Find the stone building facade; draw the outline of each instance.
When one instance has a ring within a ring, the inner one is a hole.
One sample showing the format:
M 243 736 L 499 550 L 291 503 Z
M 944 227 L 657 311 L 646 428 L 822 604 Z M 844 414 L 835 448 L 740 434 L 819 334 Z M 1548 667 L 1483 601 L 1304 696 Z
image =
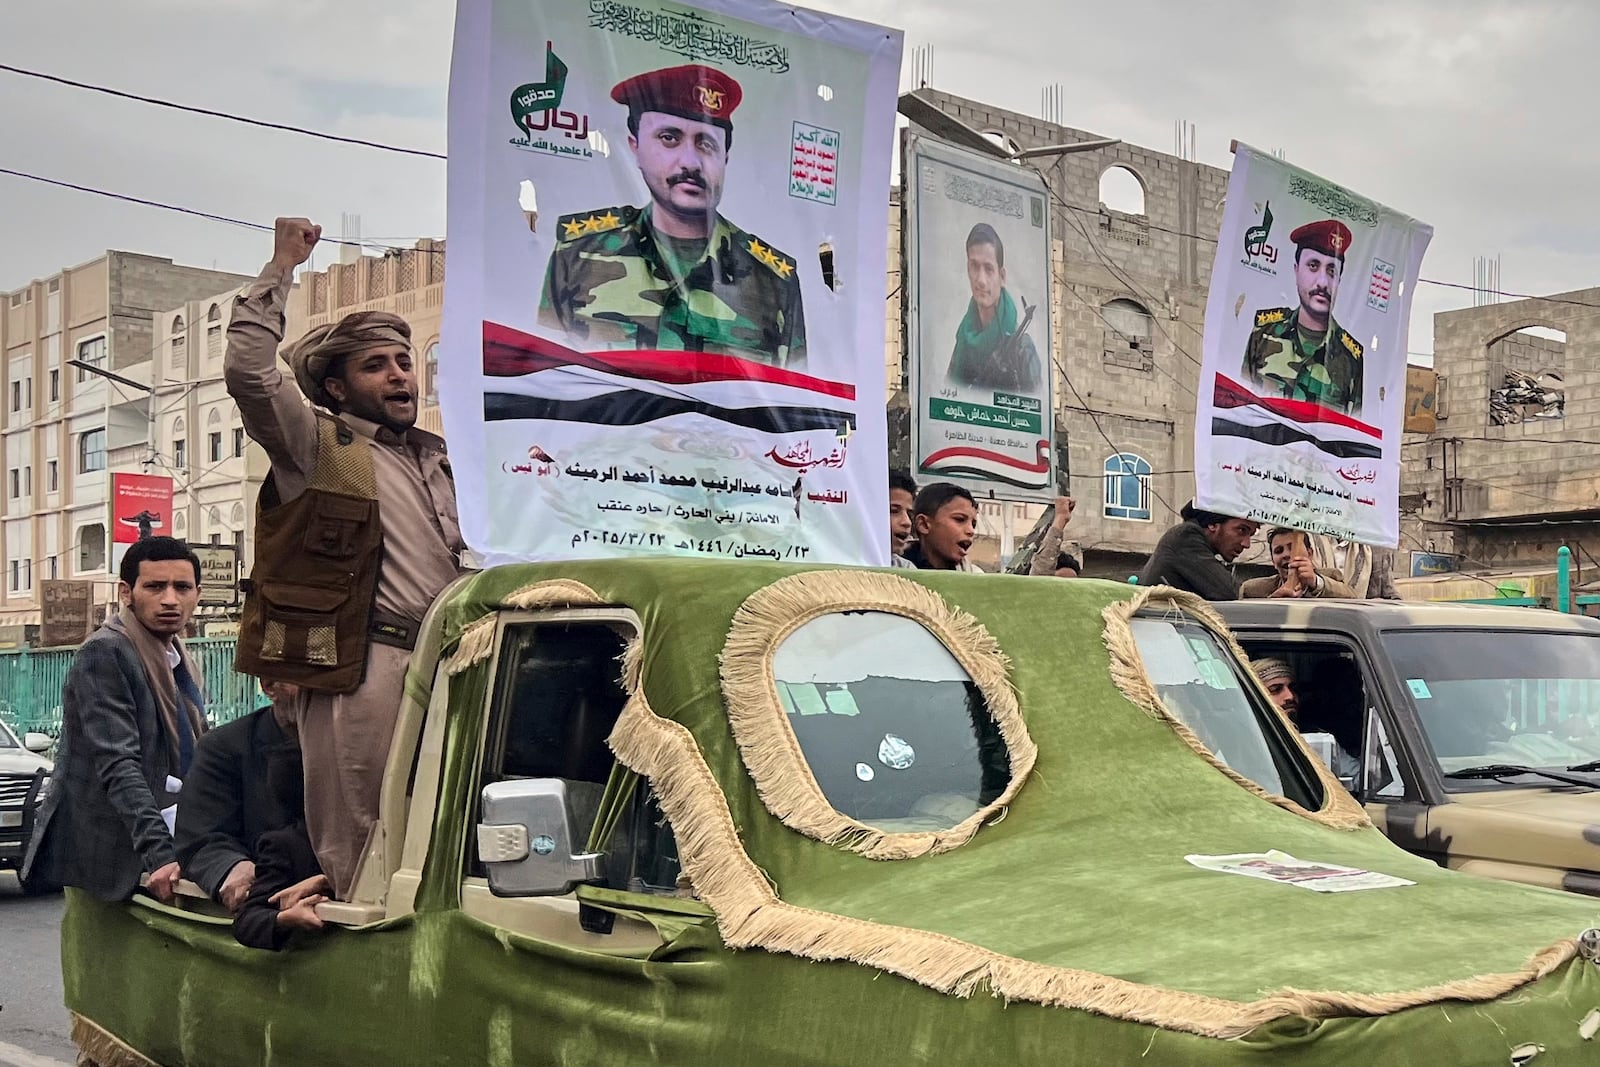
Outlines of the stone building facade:
M 4 471 L 4 533 L 0 543 L 0 646 L 18 645 L 39 621 L 39 581 L 58 577 L 95 581 L 97 605 L 115 599 L 107 500 L 109 472 L 159 467 L 149 448 L 149 393 L 68 364 L 72 359 L 142 384 L 149 382 L 141 370 L 166 342 L 158 339 L 154 312 L 245 282 L 242 276 L 176 264 L 169 259 L 110 250 L 98 258 L 0 294 L 0 355 L 3 359 L 4 402 L 0 404 L 0 470 Z
M 1561 544 L 1570 545 L 1584 581 L 1600 573 L 1600 362 L 1600 287 L 1552 296 L 1439 313 L 1434 319 L 1434 367 L 1439 376 L 1437 428 L 1426 436 L 1407 436 L 1402 483 L 1403 549 L 1458 554 L 1466 571 L 1550 567 Z
M 1052 190 L 1052 226 L 1055 266 L 1053 306 L 1059 364 L 1055 371 L 1058 439 L 1065 441 L 1072 494 L 1080 501 L 1069 535 L 1085 551 L 1089 572 L 1122 578 L 1137 567 L 1194 492 L 1193 435 L 1205 305 L 1229 172 L 1148 148 L 1122 143 L 1097 150 L 1036 159 Z M 1102 140 L 1103 136 L 925 88 L 917 94 L 946 113 L 1016 149 Z M 1006 542 L 1032 526 L 1038 507 L 991 502 L 981 505 L 991 543 L 974 548 L 984 566 L 996 565 Z M 899 205 L 891 233 L 887 370 L 891 395 L 903 385 L 904 338 L 899 327 Z M 1138 188 L 1134 202 L 1108 206 L 1114 184 L 1131 178 Z

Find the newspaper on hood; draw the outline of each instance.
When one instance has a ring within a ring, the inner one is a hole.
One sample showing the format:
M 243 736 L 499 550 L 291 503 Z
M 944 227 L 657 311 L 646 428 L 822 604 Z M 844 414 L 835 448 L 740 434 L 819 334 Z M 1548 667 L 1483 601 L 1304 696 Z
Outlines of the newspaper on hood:
M 1302 860 L 1277 850 L 1263 852 L 1217 856 L 1185 855 L 1186 862 L 1202 869 L 1262 879 L 1322 892 L 1344 892 L 1414 885 L 1412 881 L 1351 867 Z

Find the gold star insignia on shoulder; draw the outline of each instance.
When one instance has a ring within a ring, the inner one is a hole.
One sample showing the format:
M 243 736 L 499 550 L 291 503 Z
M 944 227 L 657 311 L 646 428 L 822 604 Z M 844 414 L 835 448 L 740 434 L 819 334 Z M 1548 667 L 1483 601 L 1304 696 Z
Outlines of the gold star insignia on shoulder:
M 759 260 L 766 261 L 767 249 L 760 243 L 759 239 L 752 236 L 747 246 L 748 250 Z
M 607 230 L 614 229 L 621 225 L 621 220 L 613 211 L 608 209 L 604 216 L 600 217 L 597 224 L 599 228 Z
M 792 275 L 795 265 L 786 260 L 780 259 L 775 264 L 775 269 L 780 276 L 786 279 Z
M 576 218 L 569 218 L 562 220 L 561 224 L 564 230 L 564 237 L 568 239 L 576 238 L 584 233 L 584 222 Z

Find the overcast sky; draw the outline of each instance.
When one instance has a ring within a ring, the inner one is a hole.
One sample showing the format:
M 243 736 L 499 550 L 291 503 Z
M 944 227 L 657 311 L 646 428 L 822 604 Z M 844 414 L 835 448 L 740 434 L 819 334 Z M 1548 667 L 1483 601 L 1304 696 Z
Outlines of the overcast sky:
M 908 47 L 932 45 L 935 87 L 1036 115 L 1045 84 L 1065 85 L 1068 125 L 1171 152 L 1176 118 L 1197 124 L 1199 160 L 1227 168 L 1229 138 L 1284 151 L 1291 161 L 1435 225 L 1425 277 L 1471 283 L 1475 255 L 1502 256 L 1502 289 L 1540 294 L 1600 283 L 1600 246 L 1592 185 L 1600 160 L 1590 107 L 1591 44 L 1600 34 L 1600 4 L 1535 0 L 1516 3 L 1347 0 L 1344 4 L 1175 3 L 1138 0 L 1108 3 L 827 0 L 814 6 L 903 28 Z M 0 62 L 152 95 L 393 144 L 443 151 L 452 5 L 436 0 L 228 0 L 56 0 L 0 5 Z M 307 213 L 337 236 L 342 211 L 360 214 L 363 237 L 397 243 L 444 234 L 444 164 L 167 111 L 0 73 L 0 166 L 251 220 Z M 108 247 L 168 256 L 182 263 L 253 273 L 271 249 L 266 234 L 0 176 L 0 291 L 94 257 Z M 1430 351 L 1432 312 L 1471 304 L 1471 294 L 1423 286 L 1415 303 L 1411 349 Z

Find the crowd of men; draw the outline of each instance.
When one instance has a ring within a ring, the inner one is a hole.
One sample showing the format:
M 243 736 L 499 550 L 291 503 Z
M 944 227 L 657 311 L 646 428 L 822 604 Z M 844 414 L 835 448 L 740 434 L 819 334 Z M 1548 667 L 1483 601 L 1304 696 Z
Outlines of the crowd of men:
M 292 377 L 279 364 L 293 272 L 310 257 L 322 231 L 306 219 L 279 219 L 272 258 L 234 302 L 223 373 L 247 432 L 272 462 L 257 505 L 257 546 L 234 666 L 259 678 L 270 706 L 208 731 L 203 681 L 181 642 L 199 599 L 201 564 L 185 543 L 152 536 L 131 545 L 119 566 L 121 610 L 79 648 L 62 690 L 63 725 L 54 778 L 23 873 L 32 884 L 70 886 L 104 900 L 123 900 L 142 888 L 169 904 L 185 878 L 233 914 L 235 934 L 244 945 L 280 949 L 295 931 L 319 928 L 316 905 L 352 895 L 378 814 L 379 796 L 410 657 L 427 607 L 464 569 L 454 486 L 443 441 L 416 428 L 419 388 L 408 324 L 396 315 L 362 311 L 310 331 L 285 351 Z M 1385 564 L 1368 549 L 1278 529 L 1268 534 L 1277 575 L 1239 584 L 1230 566 L 1257 534 L 1257 523 L 1189 508 L 1162 538 L 1139 580 L 1188 590 L 1206 598 L 1393 596 Z M 950 482 L 919 486 L 905 474 L 889 476 L 889 542 L 895 567 L 969 571 L 979 512 L 971 492 Z M 1076 578 L 1084 565 L 1061 547 L 1075 504 L 1062 496 L 1029 569 L 1033 575 Z

